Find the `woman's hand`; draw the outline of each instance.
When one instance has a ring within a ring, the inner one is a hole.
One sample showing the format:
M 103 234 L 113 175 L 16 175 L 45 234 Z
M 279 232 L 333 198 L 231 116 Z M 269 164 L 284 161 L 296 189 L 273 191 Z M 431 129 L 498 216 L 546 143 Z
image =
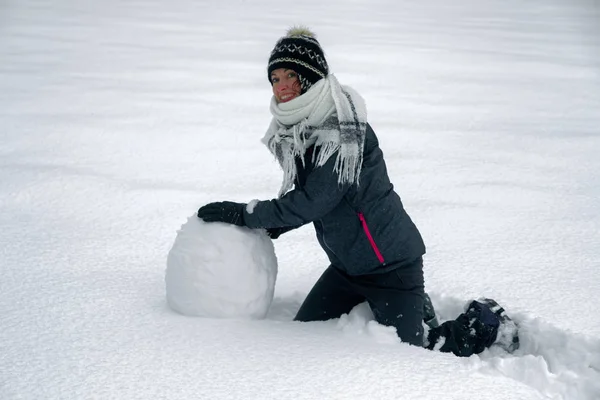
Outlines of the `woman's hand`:
M 275 239 L 279 238 L 281 234 L 286 232 L 287 230 L 284 228 L 266 228 L 266 232 L 269 237 L 270 238 L 274 240 Z
M 197 213 L 198 217 L 206 222 L 222 222 L 232 224 L 239 226 L 245 226 L 244 219 L 244 209 L 247 204 L 226 201 L 222 202 L 218 202 L 210 203 L 200 208 Z

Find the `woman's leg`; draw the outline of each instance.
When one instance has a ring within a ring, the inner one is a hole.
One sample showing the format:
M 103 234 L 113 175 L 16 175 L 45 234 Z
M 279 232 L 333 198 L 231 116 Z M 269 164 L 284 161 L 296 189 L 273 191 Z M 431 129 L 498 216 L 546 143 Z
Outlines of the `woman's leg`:
M 423 331 L 424 283 L 422 265 L 422 258 L 415 261 L 412 265 L 380 274 L 372 274 L 353 277 L 354 284 L 358 286 L 357 290 L 367 298 L 376 320 L 381 324 L 395 327 L 398 335 L 403 342 L 423 347 Z
M 307 322 L 310 321 L 322 321 L 340 317 L 342 314 L 349 313 L 356 305 L 365 300 L 365 298 L 354 290 L 346 275 L 333 266 L 329 266 L 319 279 L 311 290 L 301 306 L 294 320 Z

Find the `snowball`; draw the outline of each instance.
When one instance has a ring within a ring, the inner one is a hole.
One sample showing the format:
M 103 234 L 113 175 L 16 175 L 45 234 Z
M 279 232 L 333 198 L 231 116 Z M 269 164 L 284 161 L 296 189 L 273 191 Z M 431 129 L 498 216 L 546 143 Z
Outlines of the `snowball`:
M 206 223 L 194 215 L 180 228 L 168 256 L 165 281 L 166 285 L 167 302 L 173 310 L 184 315 L 219 318 L 261 319 L 265 317 L 272 301 L 277 273 L 277 261 L 272 241 L 263 229 L 251 229 L 218 222 Z

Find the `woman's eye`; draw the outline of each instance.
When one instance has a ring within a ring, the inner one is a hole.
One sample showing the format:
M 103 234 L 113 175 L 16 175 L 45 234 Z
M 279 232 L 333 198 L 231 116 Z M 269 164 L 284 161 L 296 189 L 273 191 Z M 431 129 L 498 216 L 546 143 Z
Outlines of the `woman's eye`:
M 288 74 L 288 77 L 291 78 L 296 78 L 297 76 L 297 74 L 293 72 L 292 72 Z
M 276 83 L 280 80 L 278 78 L 274 77 L 271 78 L 272 83 Z

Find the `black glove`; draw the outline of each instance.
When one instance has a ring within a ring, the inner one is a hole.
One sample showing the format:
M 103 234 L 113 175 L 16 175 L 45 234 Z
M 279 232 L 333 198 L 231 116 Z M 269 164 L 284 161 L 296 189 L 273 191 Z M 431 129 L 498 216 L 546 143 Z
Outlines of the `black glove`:
M 266 228 L 266 232 L 268 236 L 272 239 L 276 239 L 280 237 L 283 234 L 290 231 L 298 228 L 302 226 L 303 225 L 299 225 L 299 226 L 276 227 L 277 228 Z
M 266 231 L 267 235 L 272 239 L 277 239 L 282 234 L 286 232 L 286 229 L 284 228 L 267 228 Z
M 200 208 L 197 213 L 198 217 L 207 222 L 223 222 L 240 226 L 245 226 L 244 219 L 244 209 L 247 204 L 225 201 L 223 202 L 218 202 L 210 203 Z

